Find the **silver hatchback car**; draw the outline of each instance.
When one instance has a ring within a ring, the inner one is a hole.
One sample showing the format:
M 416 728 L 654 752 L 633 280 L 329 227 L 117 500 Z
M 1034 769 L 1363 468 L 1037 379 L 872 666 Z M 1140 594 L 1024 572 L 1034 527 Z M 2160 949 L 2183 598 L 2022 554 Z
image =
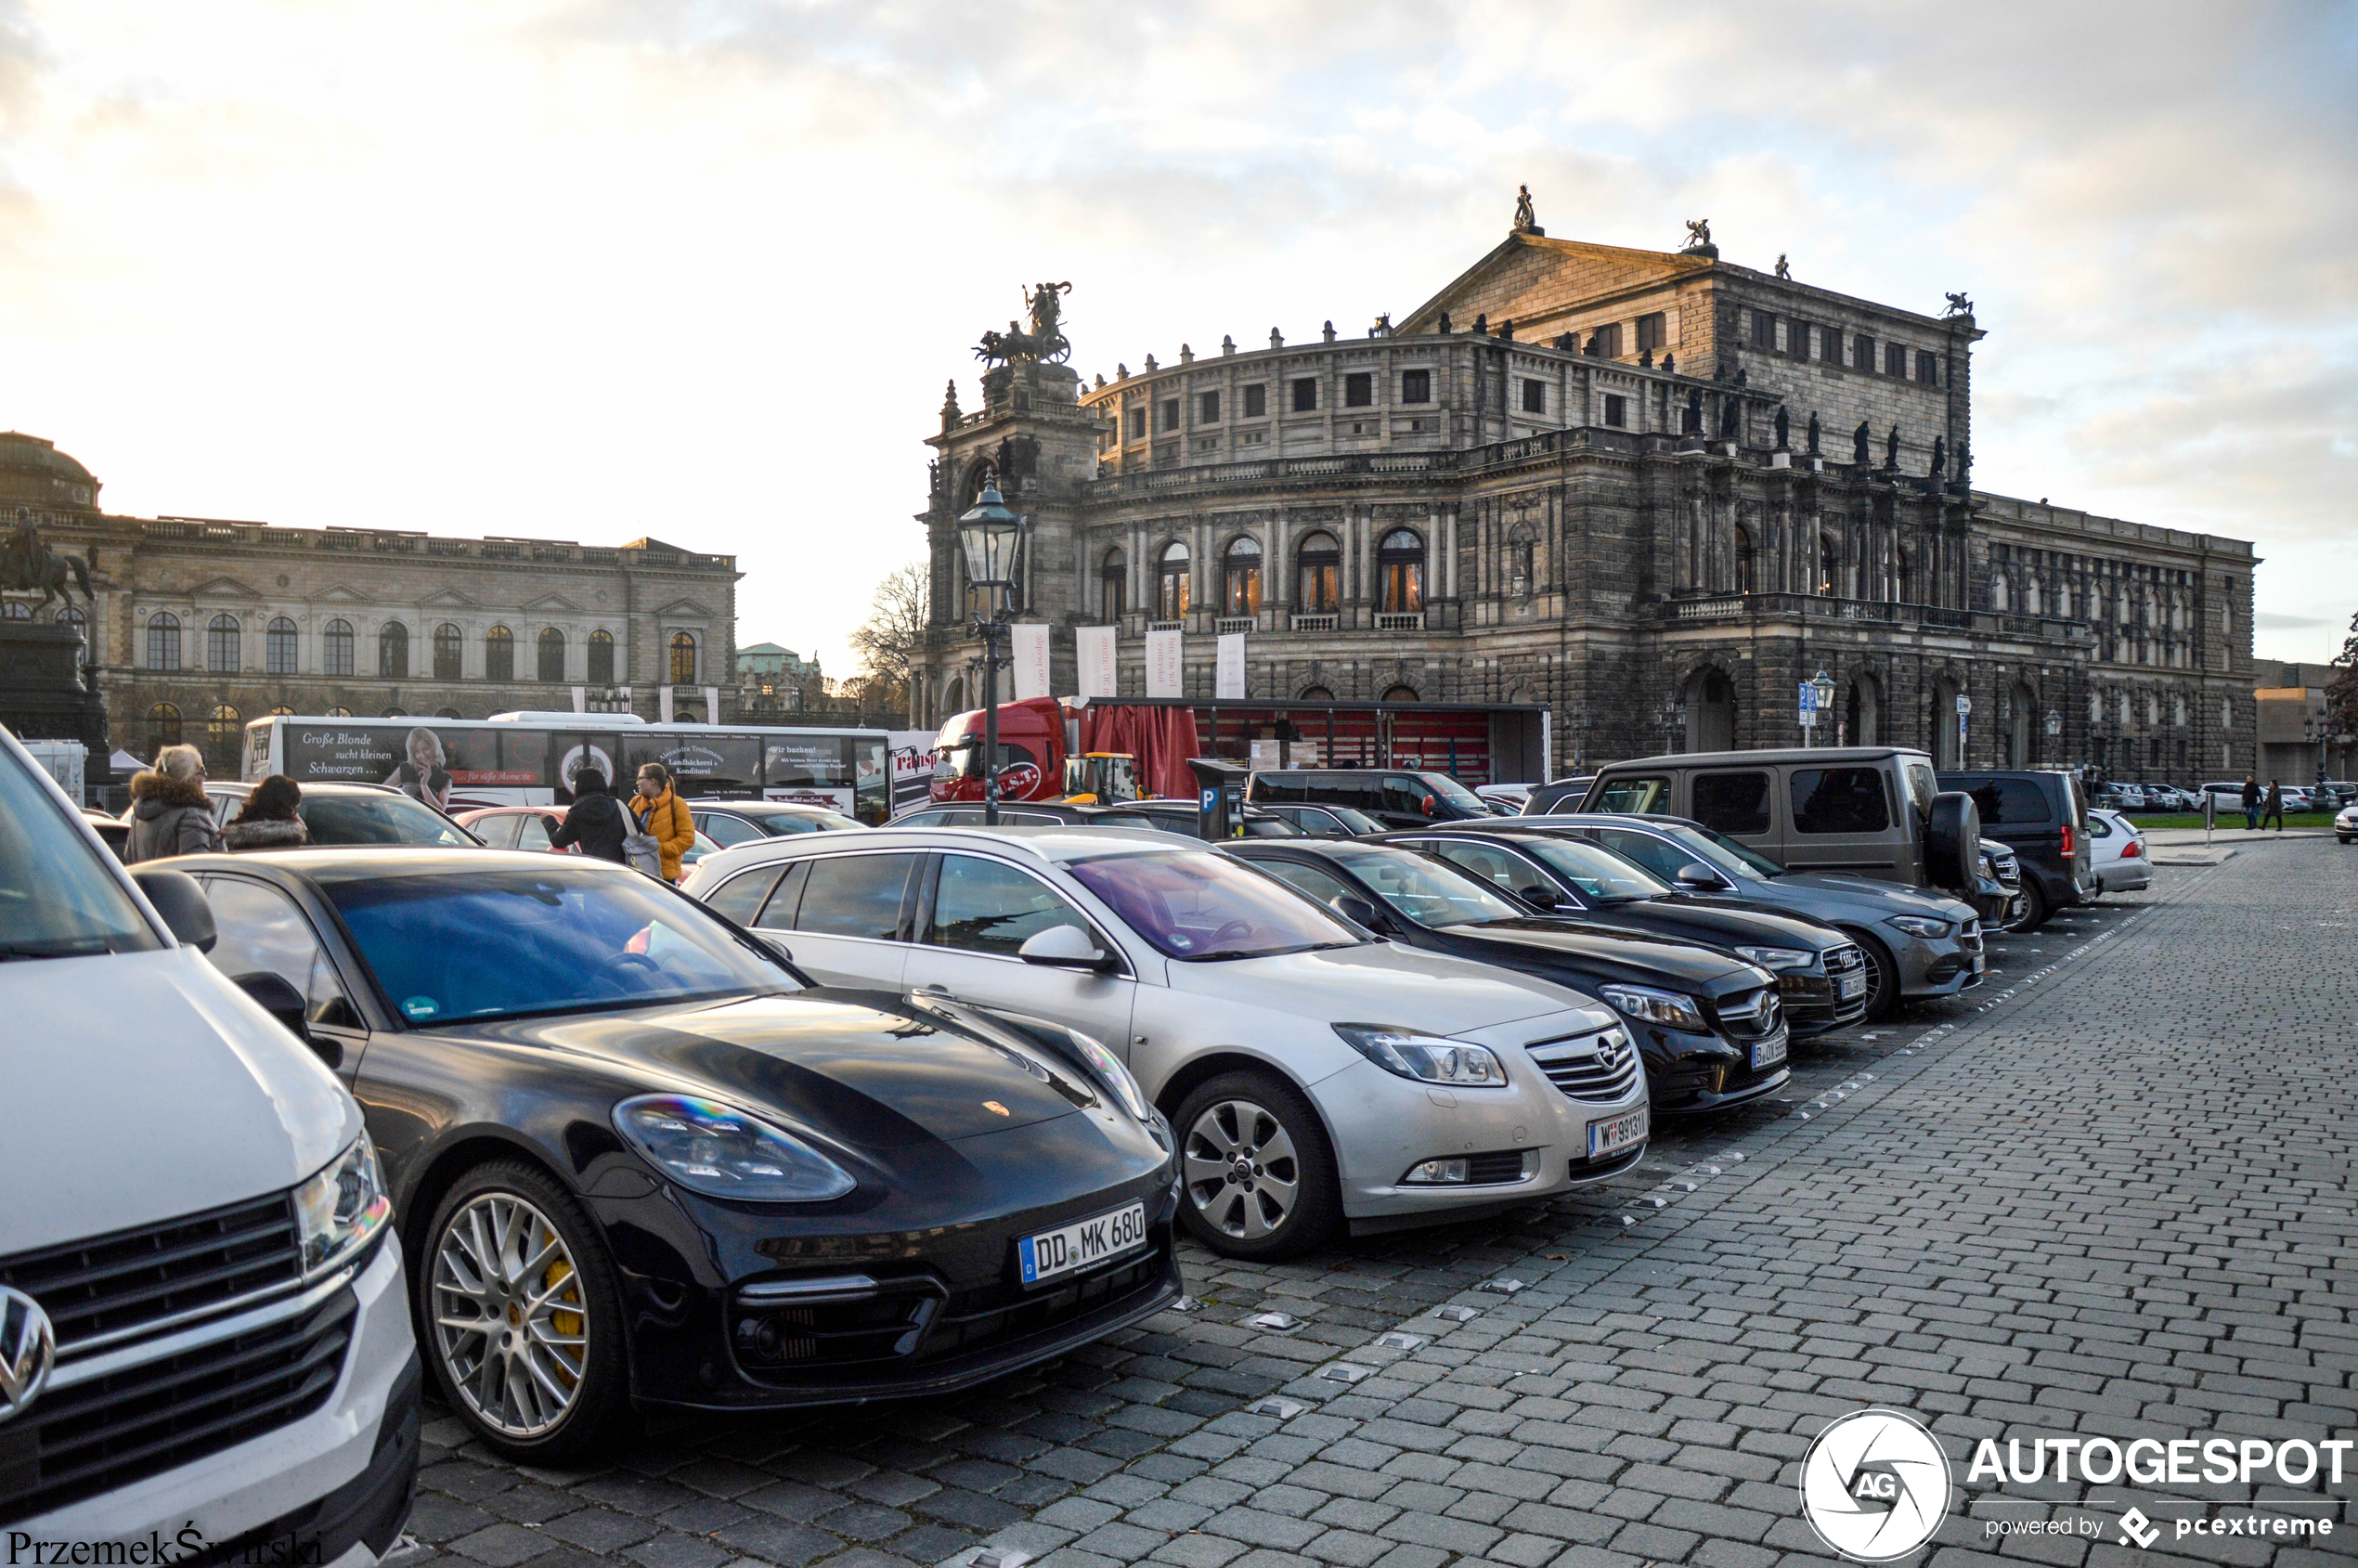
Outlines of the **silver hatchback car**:
M 706 857 L 683 886 L 716 911 L 772 941 L 822 985 L 931 992 L 1041 1017 L 1095 1037 L 1121 1058 L 1180 1138 L 1187 1229 L 1219 1252 L 1255 1259 L 1293 1255 L 1331 1237 L 1472 1216 L 1615 1175 L 1642 1158 L 1649 1128 L 1645 1084 L 1634 1044 L 1615 1015 L 1585 994 L 1548 981 L 1381 940 L 1284 884 L 1211 848 L 1156 833 L 1103 828 L 899 829 L 767 840 Z

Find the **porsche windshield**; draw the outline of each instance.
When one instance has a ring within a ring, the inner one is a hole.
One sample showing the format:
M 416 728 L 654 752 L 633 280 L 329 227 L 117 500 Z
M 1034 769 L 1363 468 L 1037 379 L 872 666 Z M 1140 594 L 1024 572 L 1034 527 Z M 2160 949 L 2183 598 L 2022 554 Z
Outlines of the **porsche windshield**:
M 698 998 L 785 992 L 798 988 L 787 971 L 764 961 L 742 940 L 694 906 L 632 874 L 558 864 L 548 869 L 496 867 L 420 875 L 321 875 L 320 884 L 373 973 L 388 1006 L 413 1027 L 566 1011 L 594 1011 Z

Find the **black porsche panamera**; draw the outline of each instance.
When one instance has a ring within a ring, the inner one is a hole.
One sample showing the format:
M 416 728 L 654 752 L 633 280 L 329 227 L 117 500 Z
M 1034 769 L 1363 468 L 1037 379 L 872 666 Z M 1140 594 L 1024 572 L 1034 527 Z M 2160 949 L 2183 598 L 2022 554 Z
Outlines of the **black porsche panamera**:
M 740 1409 L 913 1395 L 961 1388 L 1069 1350 L 1159 1310 L 1179 1295 L 1171 1134 L 1118 1060 L 1091 1039 L 1045 1021 L 918 998 L 813 987 L 779 951 L 654 880 L 615 865 L 501 851 L 408 849 L 191 857 L 172 862 L 203 884 L 219 932 L 212 961 L 315 1045 L 361 1102 L 395 1203 L 421 1341 L 450 1403 L 494 1449 L 545 1463 L 589 1450 L 635 1405 Z

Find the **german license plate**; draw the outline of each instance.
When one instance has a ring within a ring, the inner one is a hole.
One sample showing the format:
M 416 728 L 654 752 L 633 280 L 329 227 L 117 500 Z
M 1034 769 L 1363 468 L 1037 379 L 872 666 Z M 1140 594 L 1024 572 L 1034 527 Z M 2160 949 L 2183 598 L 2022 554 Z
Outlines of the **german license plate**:
M 1772 1038 L 1753 1043 L 1750 1047 L 1749 1056 L 1751 1070 L 1757 1071 L 1781 1064 L 1787 1059 L 1789 1036 L 1781 1031 Z
M 1030 1286 L 1063 1274 L 1102 1263 L 1147 1245 L 1144 1202 L 1135 1202 L 1051 1231 L 1018 1239 L 1018 1260 L 1023 1284 Z
M 1866 978 L 1863 973 L 1845 975 L 1839 978 L 1839 999 L 1846 1002 L 1864 995 L 1866 989 Z
M 1588 1130 L 1588 1158 L 1593 1159 L 1641 1144 L 1648 1135 L 1648 1110 L 1642 1108 L 1613 1119 L 1591 1123 Z
M 1981 978 L 1986 974 L 1987 966 L 1987 958 L 1985 953 L 1976 953 L 1973 959 L 1972 972 L 1977 978 Z

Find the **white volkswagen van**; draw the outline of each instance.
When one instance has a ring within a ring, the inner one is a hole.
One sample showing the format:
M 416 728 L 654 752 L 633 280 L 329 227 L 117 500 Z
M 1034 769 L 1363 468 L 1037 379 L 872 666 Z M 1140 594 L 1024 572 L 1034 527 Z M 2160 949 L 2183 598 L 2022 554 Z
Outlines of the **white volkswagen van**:
M 389 1208 L 359 1110 L 334 1073 L 265 1004 L 286 1000 L 255 977 L 252 994 L 208 962 L 213 920 L 196 883 L 162 862 L 127 874 L 14 738 L 0 728 L 0 1532 L 45 1544 L 41 1562 L 161 1561 L 45 1549 L 46 1543 L 159 1542 L 173 1561 L 225 1547 L 269 1561 L 369 1567 L 395 1541 L 412 1503 L 418 1454 L 420 1377 Z

